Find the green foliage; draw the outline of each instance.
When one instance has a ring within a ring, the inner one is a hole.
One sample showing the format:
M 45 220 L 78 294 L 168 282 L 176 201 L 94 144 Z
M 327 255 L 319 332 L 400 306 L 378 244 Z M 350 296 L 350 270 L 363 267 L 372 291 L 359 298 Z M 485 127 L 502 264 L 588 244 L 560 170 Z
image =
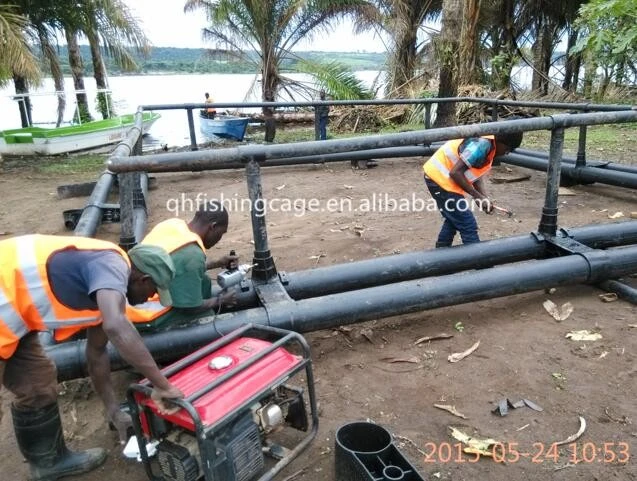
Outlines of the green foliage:
M 247 60 L 237 60 L 231 55 L 217 54 L 211 55 L 209 51 L 204 49 L 161 47 L 153 47 L 146 58 L 140 54 L 133 56 L 138 67 L 136 73 L 206 73 L 230 73 L 234 74 L 245 73 L 254 74 L 254 64 Z M 350 52 L 352 53 L 338 53 L 340 61 L 354 71 L 377 70 L 384 64 L 385 54 L 380 53 Z M 282 71 L 299 71 L 297 64 L 301 61 L 324 63 L 332 60 L 335 54 L 328 52 L 299 52 L 296 58 L 285 59 L 282 63 Z M 68 61 L 67 46 L 63 45 L 57 49 L 64 75 L 70 75 L 71 71 Z M 109 75 L 119 75 L 129 73 L 123 69 L 110 57 L 104 59 Z M 80 45 L 81 56 L 85 59 L 91 59 L 89 45 Z M 84 62 L 84 75 L 88 76 L 93 75 L 92 62 Z M 48 71 L 48 66 L 44 59 L 40 59 L 40 64 L 43 71 Z
M 633 0 L 592 0 L 581 7 L 578 18 L 575 25 L 585 33 L 571 52 L 576 53 L 585 51 L 594 57 L 599 64 L 612 65 L 623 62 L 627 59 L 635 59 L 637 55 L 637 2 Z
M 375 98 L 375 92 L 365 88 L 362 81 L 357 79 L 353 71 L 347 66 L 336 61 L 332 61 L 328 63 L 320 63 L 303 60 L 297 63 L 297 68 L 299 72 L 307 73 L 313 75 L 316 79 L 319 86 L 329 93 L 330 97 L 335 100 L 371 99 Z

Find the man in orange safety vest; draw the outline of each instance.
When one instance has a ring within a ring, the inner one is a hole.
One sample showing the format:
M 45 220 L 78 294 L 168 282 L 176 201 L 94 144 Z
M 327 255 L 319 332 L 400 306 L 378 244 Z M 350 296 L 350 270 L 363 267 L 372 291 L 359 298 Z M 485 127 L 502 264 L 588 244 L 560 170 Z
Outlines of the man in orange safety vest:
M 33 480 L 47 481 L 92 470 L 104 461 L 106 454 L 103 449 L 91 449 L 79 452 L 70 451 L 65 444 L 57 399 L 57 377 L 55 364 L 47 356 L 39 340 L 38 331 L 53 331 L 56 340 L 61 341 L 82 330 L 87 330 L 86 359 L 93 386 L 105 406 L 108 419 L 119 431 L 120 441 L 124 441 L 132 419 L 120 410 L 110 376 L 110 363 L 106 347 L 109 340 L 125 360 L 153 384 L 153 400 L 163 412 L 172 411 L 163 400 L 183 397 L 182 393 L 162 374 L 134 327 L 125 316 L 126 301 L 134 305 L 157 293 L 164 304 L 171 304 L 167 288 L 174 275 L 174 267 L 168 254 L 157 246 L 137 246 L 126 253 L 113 243 L 89 238 L 42 235 L 24 235 L 0 241 L 0 377 L 3 385 L 15 396 L 11 408 L 16 439 L 21 452 L 28 462 Z

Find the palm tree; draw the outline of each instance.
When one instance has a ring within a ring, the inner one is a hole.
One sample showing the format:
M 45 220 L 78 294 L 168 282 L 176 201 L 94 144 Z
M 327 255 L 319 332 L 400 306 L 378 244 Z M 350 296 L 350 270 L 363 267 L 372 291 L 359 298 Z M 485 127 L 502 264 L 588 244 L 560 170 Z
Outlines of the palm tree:
M 28 92 L 28 85 L 39 83 L 41 75 L 37 60 L 31 49 L 28 37 L 28 20 L 23 16 L 19 14 L 19 10 L 13 5 L 0 4 L 0 43 L 2 47 L 0 51 L 0 86 L 4 86 L 13 78 L 17 94 Z M 31 111 L 29 98 L 25 97 L 19 104 L 22 126 L 25 127 L 31 124 Z
M 412 81 L 419 77 L 416 72 L 424 65 L 424 58 L 429 51 L 429 40 L 420 41 L 418 37 L 426 19 L 434 20 L 439 17 L 442 6 L 442 0 L 374 0 L 374 8 L 369 8 L 364 11 L 362 16 L 356 19 L 355 28 L 356 33 L 372 30 L 385 33 L 388 39 L 387 79 L 386 94 L 399 97 L 411 95 L 409 86 Z
M 80 0 L 77 11 L 79 18 L 69 25 L 72 34 L 77 34 L 79 30 L 85 35 L 89 42 L 94 75 L 98 90 L 108 90 L 107 74 L 102 54 L 102 48 L 125 70 L 134 70 L 137 66 L 130 47 L 143 54 L 147 54 L 150 49 L 150 43 L 137 21 L 122 0 Z M 103 118 L 115 115 L 109 92 L 98 92 L 98 107 Z M 80 73 L 79 65 L 75 65 L 75 70 Z M 78 60 L 75 56 L 74 62 Z
M 458 53 L 460 48 L 458 35 L 462 27 L 463 4 L 462 0 L 443 0 L 442 25 L 440 39 L 436 48 L 438 55 L 440 67 L 440 77 L 438 97 L 456 97 L 458 90 L 459 58 Z M 442 127 L 456 124 L 456 105 L 451 101 L 438 105 L 436 120 L 433 127 Z
M 282 63 L 292 57 L 291 50 L 302 40 L 307 39 L 320 32 L 327 32 L 334 22 L 345 16 L 359 14 L 370 5 L 366 0 L 310 0 L 306 1 L 290 0 L 186 0 L 184 11 L 189 12 L 203 9 L 211 25 L 203 31 L 204 38 L 215 42 L 217 50 L 224 50 L 253 63 L 256 69 L 261 75 L 261 96 L 263 101 L 270 102 L 275 101 L 283 80 L 280 72 Z M 272 107 L 263 107 L 266 128 L 265 137 L 266 142 L 273 142 L 276 132 Z

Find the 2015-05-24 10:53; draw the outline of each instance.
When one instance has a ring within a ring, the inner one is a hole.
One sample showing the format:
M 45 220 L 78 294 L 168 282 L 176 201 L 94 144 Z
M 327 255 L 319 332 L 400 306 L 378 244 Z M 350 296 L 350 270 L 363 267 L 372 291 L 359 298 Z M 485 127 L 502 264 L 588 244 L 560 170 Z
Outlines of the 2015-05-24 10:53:
M 521 448 L 517 442 L 495 443 L 491 448 L 489 457 L 498 463 L 514 463 L 526 459 L 533 463 L 538 463 L 566 461 L 572 464 L 584 463 L 609 464 L 626 464 L 630 459 L 630 445 L 626 442 L 606 442 L 598 443 L 590 442 L 578 443 L 574 442 L 562 446 L 566 452 L 560 452 L 560 446 L 556 443 L 549 444 L 540 442 L 533 443 L 531 449 Z M 477 452 L 465 453 L 465 446 L 461 443 L 439 443 L 427 442 L 425 446 L 424 463 L 474 463 L 479 461 L 481 457 L 488 457 Z

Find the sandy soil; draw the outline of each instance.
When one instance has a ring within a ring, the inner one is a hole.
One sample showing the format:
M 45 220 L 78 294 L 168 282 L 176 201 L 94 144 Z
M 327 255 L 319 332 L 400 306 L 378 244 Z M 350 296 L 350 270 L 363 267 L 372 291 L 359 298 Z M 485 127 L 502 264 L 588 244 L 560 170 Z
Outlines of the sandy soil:
M 278 480 L 334 480 L 334 434 L 340 425 L 357 420 L 372 419 L 395 435 L 398 446 L 426 478 L 433 480 L 637 480 L 636 374 L 637 336 L 635 306 L 622 301 L 603 303 L 598 296 L 602 291 L 588 285 L 559 288 L 555 293 L 536 292 L 364 323 L 306 335 L 312 349 L 321 416 L 319 434 L 310 447 L 279 476 Z M 268 237 L 279 270 L 292 271 L 432 247 L 441 222 L 437 212 L 356 212 L 345 209 L 335 212 L 271 212 L 268 216 Z M 429 199 L 421 178 L 420 159 L 382 160 L 374 170 L 351 170 L 349 162 L 326 165 L 263 169 L 263 191 L 265 198 L 307 199 L 314 196 L 324 208 L 329 199 L 351 199 L 353 207 L 372 195 Z M 63 234 L 62 210 L 83 207 L 85 199 L 56 199 L 57 185 L 96 179 L 94 174 L 45 175 L 28 168 L 6 167 L 0 175 L 0 232 L 3 236 L 35 232 Z M 82 478 L 88 481 L 147 480 L 141 465 L 123 458 L 117 441 L 104 420 L 102 406 L 85 379 L 60 385 L 66 435 L 74 447 L 104 446 L 110 456 L 103 468 Z M 501 166 L 494 169 L 494 176 L 531 173 L 529 181 L 488 185 L 498 203 L 515 211 L 514 219 L 478 214 L 482 239 L 529 233 L 537 228 L 544 197 L 545 174 Z M 242 170 L 158 175 L 158 189 L 150 192 L 150 225 L 171 216 L 182 197 L 194 200 L 199 192 L 209 198 L 247 198 Z M 637 211 L 635 192 L 601 185 L 572 187 L 574 195 L 560 196 L 560 226 L 567 227 L 610 222 L 610 213 Z M 531 455 L 500 465 L 487 458 L 471 464 L 472 455 L 444 457 L 444 446 L 458 442 L 449 435 L 449 426 L 457 426 L 472 435 L 518 444 L 518 450 Z M 233 249 L 247 261 L 252 255 L 251 229 L 248 212 L 232 212 L 229 232 L 209 255 L 219 256 Z M 26 479 L 27 467 L 18 451 L 12 433 L 10 416 L 5 415 L 1 423 L 2 479 Z M 563 446 L 555 459 L 546 456 L 546 447 L 578 431 L 578 416 L 584 416 L 588 428 L 577 444 L 602 451 L 588 462 L 570 463 L 570 452 Z M 504 398 L 532 400 L 544 409 L 540 412 L 527 408 L 511 410 L 504 418 L 490 413 L 497 401 Z M 557 323 L 542 307 L 547 298 L 560 306 L 569 301 L 575 309 L 568 319 Z M 567 332 L 581 329 L 598 330 L 604 338 L 593 342 L 576 342 L 564 337 Z M 446 358 L 479 342 L 479 348 L 459 363 L 450 363 Z M 118 241 L 119 224 L 102 225 L 98 236 Z M 442 333 L 454 334 L 452 338 L 415 345 L 417 339 Z M 454 405 L 466 420 L 436 408 L 434 404 Z M 127 373 L 114 374 L 122 393 L 131 379 Z M 603 449 L 615 452 L 615 461 L 604 462 Z M 412 362 L 387 362 L 387 358 L 407 358 Z M 9 398 L 4 390 L 2 401 L 7 414 Z

